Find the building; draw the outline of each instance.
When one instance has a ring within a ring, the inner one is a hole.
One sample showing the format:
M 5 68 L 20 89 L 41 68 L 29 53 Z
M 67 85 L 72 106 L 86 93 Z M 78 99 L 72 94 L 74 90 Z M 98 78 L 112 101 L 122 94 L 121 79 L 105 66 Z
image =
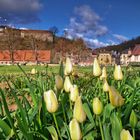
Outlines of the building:
M 39 30 L 23 29 L 18 29 L 7 26 L 0 26 L 0 36 L 3 37 L 9 36 L 12 37 L 16 37 L 21 38 L 19 37 L 23 38 L 28 37 L 43 41 L 47 41 L 46 40 L 50 42 L 53 42 L 53 33 L 51 31 L 45 30 Z
M 50 42 L 53 42 L 53 36 L 52 32 L 51 32 L 47 30 L 34 30 L 24 29 L 19 30 L 21 31 L 21 34 L 20 34 L 22 38 L 27 37 L 32 37 L 38 40 L 46 41 L 46 40 Z
M 130 60 L 129 61 L 130 55 L 129 51 L 131 50 L 125 50 L 125 52 L 124 50 L 120 56 L 120 64 L 124 65 L 128 65 Z
M 103 65 L 111 65 L 113 60 L 112 59 L 112 54 L 108 52 L 100 52 L 98 55 L 98 59 L 100 64 Z
M 136 44 L 134 48 L 134 49 L 129 52 L 130 55 L 129 60 L 130 63 L 140 63 L 140 44 Z

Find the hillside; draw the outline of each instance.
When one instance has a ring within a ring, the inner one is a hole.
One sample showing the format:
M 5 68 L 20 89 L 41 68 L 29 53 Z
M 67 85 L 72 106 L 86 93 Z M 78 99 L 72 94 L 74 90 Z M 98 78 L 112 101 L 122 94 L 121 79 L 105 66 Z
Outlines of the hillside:
M 60 57 L 64 57 L 68 55 L 75 55 L 79 57 L 77 58 L 81 58 L 83 59 L 90 55 L 89 54 L 89 53 L 92 54 L 92 49 L 87 48 L 83 40 L 81 39 L 77 39 L 73 40 L 67 39 L 63 37 L 57 37 L 56 35 L 54 39 L 53 36 L 50 31 L 32 30 L 27 30 L 29 31 L 23 30 L 25 31 L 18 29 L 14 29 L 7 27 L 9 28 L 2 28 L 2 30 L 0 30 L 0 50 L 7 50 L 11 51 L 16 50 L 51 50 L 51 58 L 52 62 L 58 62 L 58 60 L 60 60 Z M 46 37 L 46 39 L 45 39 L 41 37 Z M 58 58 L 59 56 L 59 59 Z
M 126 41 L 118 45 L 113 45 L 105 47 L 94 49 L 98 52 L 103 51 L 103 50 L 108 51 L 113 51 L 111 50 L 115 51 L 120 52 L 120 53 L 124 51 L 129 49 L 133 49 L 135 46 L 135 44 L 140 44 L 140 36 L 138 37 L 137 38 Z

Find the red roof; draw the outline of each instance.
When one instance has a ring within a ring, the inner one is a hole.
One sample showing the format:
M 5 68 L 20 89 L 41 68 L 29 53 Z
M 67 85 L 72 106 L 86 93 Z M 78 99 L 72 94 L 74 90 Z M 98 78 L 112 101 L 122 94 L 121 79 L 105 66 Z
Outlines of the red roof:
M 132 55 L 140 55 L 140 44 L 136 44 L 138 45 L 135 45 L 135 47 L 132 52 Z
M 92 51 L 92 55 L 97 55 L 96 51 Z

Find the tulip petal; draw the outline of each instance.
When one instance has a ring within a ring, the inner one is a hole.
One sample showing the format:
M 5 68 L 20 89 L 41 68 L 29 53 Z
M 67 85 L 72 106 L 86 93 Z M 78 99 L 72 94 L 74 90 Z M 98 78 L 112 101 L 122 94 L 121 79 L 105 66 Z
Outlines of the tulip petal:
M 74 119 L 75 117 L 78 121 L 79 122 L 81 123 L 85 121 L 86 119 L 86 114 L 83 108 L 82 101 L 81 102 L 81 97 L 79 96 L 76 101 L 74 107 Z

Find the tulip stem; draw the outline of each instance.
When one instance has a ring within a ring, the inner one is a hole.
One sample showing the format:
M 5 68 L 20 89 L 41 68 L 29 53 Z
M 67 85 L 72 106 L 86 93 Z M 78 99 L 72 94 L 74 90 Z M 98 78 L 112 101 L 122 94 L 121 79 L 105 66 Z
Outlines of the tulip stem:
M 109 93 L 105 93 L 106 94 L 106 98 L 108 104 L 109 102 Z
M 67 123 L 66 118 L 66 114 L 65 113 L 63 101 L 62 102 L 62 107 L 63 115 L 65 123 Z
M 104 140 L 104 136 L 102 127 L 100 117 L 99 115 L 99 123 L 100 129 L 102 140 Z
M 69 95 L 69 98 L 70 108 L 72 111 L 72 103 L 70 97 Z
M 133 140 L 135 140 L 135 130 L 136 129 L 132 128 L 133 136 Z
M 58 126 L 58 124 L 56 118 L 55 113 L 53 113 L 53 117 L 56 127 L 58 134 L 61 140 L 63 140 L 60 133 Z
M 120 90 L 121 85 L 121 81 L 119 79 L 118 84 L 118 89 Z
M 121 120 L 121 107 L 119 107 L 117 108 L 118 116 Z

